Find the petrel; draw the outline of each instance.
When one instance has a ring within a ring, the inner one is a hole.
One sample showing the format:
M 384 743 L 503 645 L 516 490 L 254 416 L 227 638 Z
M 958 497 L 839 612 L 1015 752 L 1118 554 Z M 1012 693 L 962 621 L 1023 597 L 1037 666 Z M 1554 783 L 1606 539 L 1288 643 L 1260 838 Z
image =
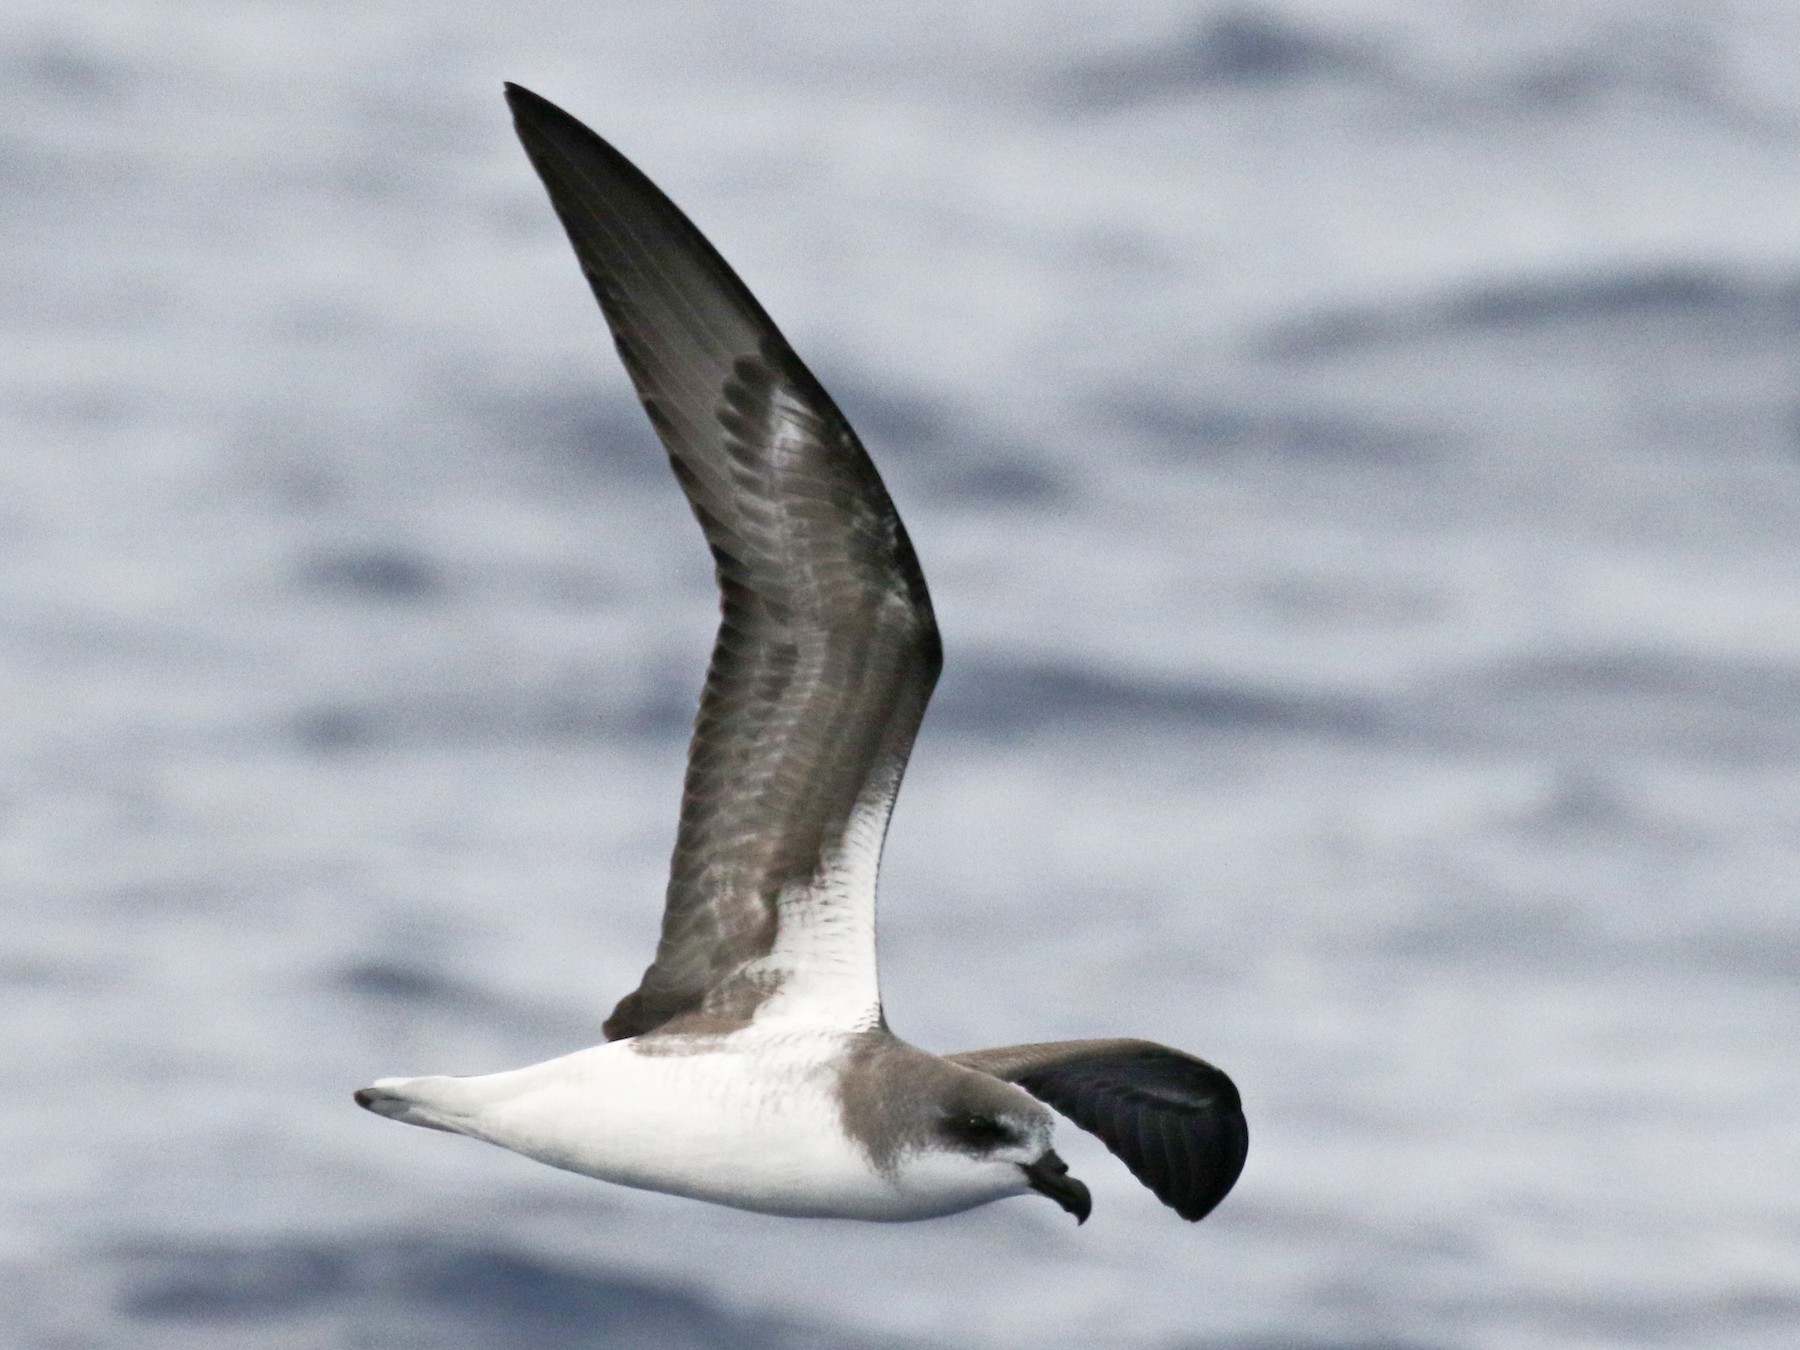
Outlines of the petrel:
M 902 522 L 869 457 L 836 405 L 713 245 L 646 176 L 585 125 L 530 90 L 506 86 L 516 129 L 561 221 L 714 558 L 723 613 L 694 726 L 658 949 L 641 982 L 603 1023 L 607 1043 L 521 1069 L 484 1075 L 385 1078 L 355 1093 L 357 1103 L 387 1118 L 476 1138 L 593 1178 L 771 1214 L 895 1221 L 933 1218 L 1035 1190 L 1085 1222 L 1091 1195 L 1052 1148 L 1053 1108 L 1100 1138 L 1163 1202 L 1188 1221 L 1205 1217 L 1231 1189 L 1245 1161 L 1248 1135 L 1237 1089 L 1223 1071 L 1186 1053 L 1140 1039 L 1099 1039 L 1019 1045 L 938 1056 L 903 1042 L 887 1027 L 877 985 L 875 879 L 890 812 L 942 659 L 928 588 Z

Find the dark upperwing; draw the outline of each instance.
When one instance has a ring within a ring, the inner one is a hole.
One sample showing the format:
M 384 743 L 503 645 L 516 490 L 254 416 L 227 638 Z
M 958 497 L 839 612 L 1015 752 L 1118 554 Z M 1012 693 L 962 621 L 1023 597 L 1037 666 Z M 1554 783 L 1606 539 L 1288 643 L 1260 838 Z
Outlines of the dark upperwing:
M 1203 1060 L 1152 1042 L 1132 1039 L 1099 1039 L 1018 1045 L 945 1056 L 948 1060 L 1017 1084 L 1099 1138 L 1157 1197 L 1190 1222 L 1203 1218 L 1223 1200 L 1241 1174 L 1247 1154 L 1248 1133 L 1239 1095 L 1229 1076 Z
M 768 973 L 745 969 L 773 948 L 786 894 L 820 904 L 814 883 L 841 864 L 851 817 L 877 813 L 882 829 L 941 663 L 941 647 L 924 579 L 900 519 L 872 463 L 841 413 L 737 276 L 682 212 L 632 164 L 583 124 L 529 90 L 506 87 L 519 137 L 547 190 L 612 331 L 617 349 L 712 550 L 723 615 L 695 724 L 659 947 L 637 990 L 622 1000 L 604 1026 L 610 1040 L 647 1033 L 679 1017 L 714 1027 L 742 1022 L 773 989 Z M 873 943 L 866 954 L 868 989 L 876 998 Z

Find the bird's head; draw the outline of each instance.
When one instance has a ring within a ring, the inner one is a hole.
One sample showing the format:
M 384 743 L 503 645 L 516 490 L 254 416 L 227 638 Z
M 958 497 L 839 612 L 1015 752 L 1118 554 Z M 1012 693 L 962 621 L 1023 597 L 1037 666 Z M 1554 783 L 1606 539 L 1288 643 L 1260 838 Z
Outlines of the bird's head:
M 1050 1111 L 1023 1090 L 983 1075 L 974 1075 L 936 1103 L 929 1122 L 931 1151 L 942 1165 L 979 1177 L 997 1194 L 1015 1194 L 1033 1191 L 1045 1195 L 1084 1223 L 1091 1211 L 1091 1195 L 1084 1184 L 1069 1174 L 1067 1166 L 1053 1148 L 1054 1119 Z

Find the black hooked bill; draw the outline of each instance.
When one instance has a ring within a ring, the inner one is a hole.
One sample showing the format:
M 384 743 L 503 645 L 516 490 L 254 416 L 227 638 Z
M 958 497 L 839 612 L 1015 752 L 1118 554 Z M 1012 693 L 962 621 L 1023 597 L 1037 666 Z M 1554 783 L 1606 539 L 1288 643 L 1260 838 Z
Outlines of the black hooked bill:
M 1021 1165 L 1032 1189 L 1049 1197 L 1077 1218 L 1078 1225 L 1084 1223 L 1091 1213 L 1092 1203 L 1090 1192 L 1083 1183 L 1069 1174 L 1068 1166 L 1054 1150 L 1048 1150 L 1030 1165 Z

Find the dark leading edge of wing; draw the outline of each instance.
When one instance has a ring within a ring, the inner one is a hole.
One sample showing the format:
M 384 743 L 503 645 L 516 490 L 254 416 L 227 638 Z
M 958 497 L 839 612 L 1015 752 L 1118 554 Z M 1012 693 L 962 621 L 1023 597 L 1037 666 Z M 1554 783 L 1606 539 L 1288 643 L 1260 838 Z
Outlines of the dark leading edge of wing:
M 783 887 L 812 882 L 832 861 L 854 810 L 888 810 L 942 659 L 924 578 L 887 492 L 847 422 L 730 267 L 672 202 L 617 151 L 575 119 L 526 89 L 506 86 L 518 134 L 547 190 L 613 333 L 617 348 L 713 552 L 721 594 L 722 620 L 697 717 L 659 949 L 639 988 L 620 1003 L 605 1026 L 610 1039 L 640 1034 L 688 1014 L 721 1024 L 743 1020 L 771 990 L 740 972 L 773 947 Z
M 1013 1046 L 947 1056 L 953 1061 L 1015 1083 L 1100 1138 L 1157 1197 L 1188 1221 L 1200 1220 L 1221 1202 L 1239 1177 L 1247 1157 L 1248 1135 L 1238 1092 L 1228 1076 L 1210 1064 L 1170 1048 L 1142 1040 L 1108 1039 Z

